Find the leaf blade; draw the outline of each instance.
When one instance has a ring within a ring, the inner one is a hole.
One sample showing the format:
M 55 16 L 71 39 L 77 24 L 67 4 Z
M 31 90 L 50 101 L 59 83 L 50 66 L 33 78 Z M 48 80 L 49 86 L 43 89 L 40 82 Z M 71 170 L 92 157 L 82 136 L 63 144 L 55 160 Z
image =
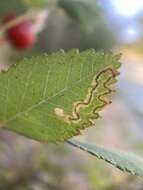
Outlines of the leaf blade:
M 104 93 L 107 91 L 106 81 L 111 77 L 112 79 L 108 85 L 109 87 L 116 82 L 115 78 L 110 76 L 112 73 L 108 72 L 108 68 L 112 68 L 114 72 L 120 67 L 119 56 L 114 56 L 111 54 L 105 54 L 102 52 L 98 53 L 93 50 L 88 50 L 80 53 L 76 50 L 73 50 L 66 53 L 62 51 L 48 55 L 43 55 L 27 59 L 21 61 L 11 68 L 8 72 L 0 74 L 0 86 L 1 90 L 0 95 L 0 100 L 1 104 L 0 109 L 0 122 L 8 129 L 40 141 L 51 142 L 56 142 L 65 140 L 75 135 L 79 134 L 80 130 L 88 127 L 87 125 L 83 127 L 83 124 L 92 116 L 90 112 L 96 106 L 102 107 L 101 102 L 103 105 L 104 98 L 108 95 Z M 68 119 L 73 116 L 74 103 L 81 101 L 83 103 L 88 91 L 93 95 L 92 100 L 90 100 L 90 104 L 82 108 L 78 108 L 78 113 L 80 116 L 81 121 L 67 123 L 66 119 L 68 116 Z M 96 82 L 98 76 L 98 87 L 95 88 L 96 92 L 91 91 L 96 84 L 93 87 L 91 84 L 94 77 Z M 107 72 L 100 74 L 105 70 Z M 100 109 L 95 111 L 98 113 Z M 108 102 L 104 103 L 108 105 Z
M 116 150 L 103 147 L 97 145 L 87 144 L 89 143 L 84 143 L 74 140 L 69 140 L 68 143 L 82 150 L 87 152 L 92 155 L 97 157 L 97 158 L 105 161 L 114 166 L 122 171 L 125 171 L 134 175 L 137 175 L 143 177 L 143 159 L 140 157 L 135 155 L 135 154 L 123 152 L 123 151 Z

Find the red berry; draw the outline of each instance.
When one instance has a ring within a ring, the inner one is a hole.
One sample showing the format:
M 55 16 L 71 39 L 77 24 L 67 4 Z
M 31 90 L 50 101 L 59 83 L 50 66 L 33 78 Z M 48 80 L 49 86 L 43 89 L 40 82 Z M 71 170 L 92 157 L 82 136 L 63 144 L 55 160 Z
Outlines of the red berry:
M 36 35 L 33 29 L 33 23 L 30 21 L 24 21 L 20 23 L 15 26 L 10 28 L 10 29 L 7 30 L 6 35 L 8 40 L 15 48 L 20 49 L 25 49 L 31 47 L 36 41 Z M 11 21 L 17 17 L 14 15 L 10 15 L 6 17 L 5 16 L 3 23 L 7 23 L 7 22 Z

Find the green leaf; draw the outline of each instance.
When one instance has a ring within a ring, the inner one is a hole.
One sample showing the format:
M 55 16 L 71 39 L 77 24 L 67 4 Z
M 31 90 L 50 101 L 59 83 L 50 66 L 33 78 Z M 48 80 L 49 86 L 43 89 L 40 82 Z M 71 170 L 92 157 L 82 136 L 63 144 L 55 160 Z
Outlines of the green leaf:
M 96 157 L 105 161 L 111 164 L 117 168 L 123 171 L 129 172 L 130 173 L 134 175 L 137 175 L 143 177 L 143 160 L 142 158 L 131 153 L 127 153 L 122 151 L 110 149 L 108 148 L 104 148 L 97 145 L 93 145 L 73 140 L 69 140 L 68 143 L 85 151 Z
M 24 0 L 24 1 L 28 6 L 37 7 L 45 7 L 48 3 L 49 0 Z
M 59 0 L 59 6 L 63 8 L 69 15 L 79 21 L 83 27 L 90 31 L 95 27 L 95 25 L 99 20 L 100 18 L 100 21 L 102 16 L 101 12 L 102 12 L 100 7 L 99 6 L 96 0 L 63 0 Z
M 76 50 L 72 50 L 66 53 L 62 51 L 48 55 L 43 55 L 23 60 L 13 66 L 8 72 L 0 73 L 0 124 L 11 130 L 26 136 L 40 141 L 53 142 L 63 141 L 71 137 L 80 133 L 80 130 L 93 125 L 95 119 L 99 118 L 99 112 L 106 104 L 110 104 L 106 97 L 112 92 L 111 86 L 116 82 L 115 76 L 118 74 L 116 70 L 120 67 L 119 59 L 120 55 L 113 56 L 112 53 L 95 52 L 94 50 L 88 50 L 80 53 Z

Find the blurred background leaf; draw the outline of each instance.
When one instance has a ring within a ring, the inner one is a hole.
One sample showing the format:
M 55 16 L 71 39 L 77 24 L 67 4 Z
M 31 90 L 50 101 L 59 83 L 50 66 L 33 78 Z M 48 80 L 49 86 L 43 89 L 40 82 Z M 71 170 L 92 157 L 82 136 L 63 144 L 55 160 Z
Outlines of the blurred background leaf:
M 7 0 L 2 0 L 0 3 L 1 4 L 0 9 L 0 14 L 1 18 L 5 16 L 14 12 L 17 12 L 19 15 L 20 13 L 25 11 L 27 7 L 26 4 L 22 1 L 24 0 L 12 0 L 12 2 L 8 2 Z
M 75 19 L 79 21 L 81 25 L 89 31 L 93 30 L 96 25 L 96 22 L 100 19 L 102 18 L 101 8 L 98 4 L 98 1 L 96 0 L 87 0 L 89 1 L 83 0 L 59 0 L 59 6 L 63 8 L 67 13 L 68 14 Z
M 98 158 L 99 159 L 103 160 L 119 169 L 124 172 L 128 172 L 134 175 L 139 175 L 137 176 L 143 177 L 143 159 L 140 157 L 133 154 L 127 152 L 123 152 L 115 149 L 114 150 L 109 148 L 103 147 L 98 146 L 100 145 L 95 145 L 87 143 L 85 143 L 78 141 L 73 140 L 69 140 L 68 143 L 80 149 L 85 151 L 90 154 Z
M 45 8 L 45 6 L 47 6 L 49 0 L 22 0 L 29 6 L 40 8 Z

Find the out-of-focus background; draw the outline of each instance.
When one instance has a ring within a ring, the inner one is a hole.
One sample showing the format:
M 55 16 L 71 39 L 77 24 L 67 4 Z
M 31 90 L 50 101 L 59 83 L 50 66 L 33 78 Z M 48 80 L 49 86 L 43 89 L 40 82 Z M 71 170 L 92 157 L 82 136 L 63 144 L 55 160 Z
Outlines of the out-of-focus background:
M 122 66 L 118 84 L 116 86 L 116 92 L 112 97 L 113 103 L 105 109 L 102 113 L 103 118 L 97 121 L 94 127 L 86 130 L 77 138 L 83 141 L 100 144 L 104 146 L 118 148 L 124 150 L 129 150 L 143 156 L 143 62 L 143 0 L 56 0 L 57 5 L 47 6 L 47 8 L 50 12 L 43 31 L 39 34 L 37 42 L 34 47 L 24 51 L 18 51 L 14 50 L 6 44 L 0 45 L 0 64 L 4 64 L 8 62 L 12 64 L 15 60 L 25 56 L 35 55 L 44 52 L 52 52 L 61 48 L 67 50 L 73 48 L 78 48 L 82 50 L 89 48 L 94 48 L 98 50 L 112 51 L 116 53 L 122 53 Z M 143 182 L 140 178 L 126 174 L 99 160 L 81 151 L 64 144 L 56 145 L 39 143 L 34 141 L 7 131 L 1 130 L 0 135 L 0 190 L 87 190 L 143 190 Z M 19 15 L 24 13 L 28 8 L 23 0 L 0 0 L 0 19 L 14 12 Z

